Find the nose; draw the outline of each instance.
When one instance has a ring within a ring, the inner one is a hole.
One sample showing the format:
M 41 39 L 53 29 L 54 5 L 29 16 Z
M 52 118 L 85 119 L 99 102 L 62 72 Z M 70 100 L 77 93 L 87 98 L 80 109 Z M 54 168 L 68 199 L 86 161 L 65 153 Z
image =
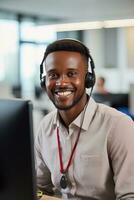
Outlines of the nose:
M 67 76 L 63 74 L 63 75 L 58 78 L 56 82 L 56 85 L 59 86 L 63 86 L 68 84 L 69 80 Z

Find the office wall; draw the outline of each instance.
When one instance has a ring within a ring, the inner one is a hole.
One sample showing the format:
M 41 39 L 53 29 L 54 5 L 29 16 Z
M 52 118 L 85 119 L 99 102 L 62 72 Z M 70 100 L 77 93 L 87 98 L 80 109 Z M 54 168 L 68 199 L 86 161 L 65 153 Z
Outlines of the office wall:
M 105 29 L 100 29 L 84 31 L 84 42 L 89 48 L 94 59 L 96 67 L 96 72 L 97 76 L 102 75 L 106 78 L 107 82 L 106 83 L 107 88 L 112 92 L 129 92 L 129 88 L 131 83 L 134 83 L 134 77 L 133 79 L 134 69 L 134 36 L 133 38 L 134 32 L 134 27 L 128 27 L 126 28 L 116 28 L 108 29 L 108 31 L 103 30 Z

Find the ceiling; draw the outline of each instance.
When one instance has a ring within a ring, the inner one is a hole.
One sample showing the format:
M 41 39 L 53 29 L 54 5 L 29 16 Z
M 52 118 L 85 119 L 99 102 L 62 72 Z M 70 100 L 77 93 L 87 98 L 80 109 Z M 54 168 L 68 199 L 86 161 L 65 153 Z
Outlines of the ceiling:
M 10 12 L 25 14 L 43 18 L 49 23 L 50 21 L 54 22 L 59 21 L 63 23 L 68 22 L 73 22 L 90 21 L 118 19 L 128 19 L 133 18 L 134 20 L 134 0 L 67 0 L 15 0 L 0 0 L 0 11 L 4 10 Z

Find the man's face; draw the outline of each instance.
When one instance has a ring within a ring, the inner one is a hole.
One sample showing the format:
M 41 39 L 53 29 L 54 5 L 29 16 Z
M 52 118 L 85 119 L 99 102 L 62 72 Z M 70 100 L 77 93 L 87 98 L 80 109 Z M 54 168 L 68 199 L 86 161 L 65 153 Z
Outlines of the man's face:
M 50 53 L 47 57 L 45 62 L 46 74 L 46 90 L 48 94 L 49 97 L 56 107 L 61 110 L 65 110 L 69 109 L 73 107 L 84 100 L 85 90 L 85 84 L 86 66 L 86 62 L 84 58 L 80 53 L 67 51 L 58 51 L 56 52 Z

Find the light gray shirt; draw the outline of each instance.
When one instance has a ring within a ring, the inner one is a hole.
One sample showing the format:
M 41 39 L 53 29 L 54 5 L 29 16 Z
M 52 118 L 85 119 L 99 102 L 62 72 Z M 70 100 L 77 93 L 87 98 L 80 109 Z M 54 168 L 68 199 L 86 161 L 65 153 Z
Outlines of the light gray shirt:
M 126 115 L 114 109 L 102 104 L 98 104 L 91 98 L 87 106 L 80 136 L 71 164 L 68 171 L 68 188 L 61 191 L 68 194 L 68 199 L 79 200 L 112 200 L 119 199 L 123 200 L 134 199 L 134 122 Z M 57 112 L 56 110 L 44 117 L 40 125 L 35 144 L 37 180 L 37 184 L 40 189 L 47 191 L 51 191 L 53 185 L 60 190 L 60 178 L 61 180 L 60 166 L 56 133 L 57 127 Z M 77 137 L 81 122 L 82 113 L 69 125 L 69 132 L 60 122 L 59 129 L 60 141 L 62 152 L 63 167 L 66 168 L 71 152 Z

